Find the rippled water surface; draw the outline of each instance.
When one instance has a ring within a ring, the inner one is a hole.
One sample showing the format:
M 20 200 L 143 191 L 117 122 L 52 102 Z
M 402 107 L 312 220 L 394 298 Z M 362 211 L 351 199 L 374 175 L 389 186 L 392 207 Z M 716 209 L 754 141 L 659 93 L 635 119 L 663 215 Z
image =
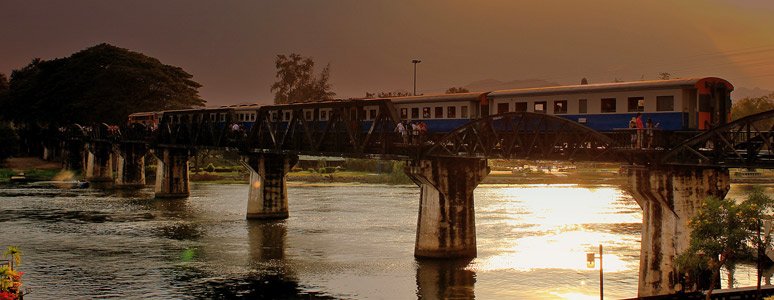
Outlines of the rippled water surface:
M 413 186 L 355 185 L 314 186 L 293 184 L 289 189 L 290 219 L 277 222 L 245 221 L 247 185 L 193 185 L 191 198 L 176 200 L 155 200 L 150 189 L 131 193 L 107 191 L 18 188 L 0 189 L 0 246 L 17 245 L 25 252 L 21 270 L 25 272 L 25 285 L 33 289 L 28 299 L 106 297 L 137 298 L 223 298 L 232 296 L 278 298 L 408 299 L 450 297 L 490 299 L 598 299 L 599 270 L 586 268 L 585 253 L 598 251 L 598 244 L 604 244 L 605 296 L 611 298 L 636 297 L 641 212 L 634 200 L 615 186 L 537 185 L 481 185 L 475 190 L 478 257 L 471 261 L 417 261 L 413 256 L 418 207 L 419 189 Z M 749 283 L 752 269 L 742 267 L 736 270 L 737 281 Z M 730 195 L 741 197 L 737 187 Z

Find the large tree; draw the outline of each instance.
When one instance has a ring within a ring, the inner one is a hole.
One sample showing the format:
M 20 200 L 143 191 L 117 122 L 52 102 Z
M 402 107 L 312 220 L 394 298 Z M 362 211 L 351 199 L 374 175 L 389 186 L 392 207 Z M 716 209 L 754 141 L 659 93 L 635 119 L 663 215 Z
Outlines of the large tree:
M 329 82 L 330 64 L 325 67 L 317 77 L 314 73 L 314 61 L 308 57 L 303 57 L 298 54 L 294 53 L 289 55 L 278 55 L 275 61 L 277 81 L 271 87 L 271 91 L 275 93 L 275 103 L 280 104 L 302 102 L 312 102 L 329 100 L 336 94 L 331 91 L 331 86 Z
M 717 285 L 720 269 L 739 256 L 749 252 L 756 248 L 766 249 L 769 245 L 768 239 L 764 240 L 760 238 L 761 221 L 765 219 L 769 210 L 773 207 L 774 203 L 771 198 L 760 189 L 756 188 L 749 193 L 747 199 L 738 203 L 732 199 L 723 199 L 715 197 L 708 197 L 699 208 L 696 215 L 691 219 L 689 224 L 691 231 L 689 248 L 677 257 L 677 265 L 684 274 L 688 274 L 689 279 L 688 284 L 696 283 L 708 270 L 711 274 L 710 281 L 706 295 L 707 300 L 711 298 L 713 288 Z
M 198 96 L 198 89 L 201 85 L 192 80 L 192 75 L 177 67 L 163 64 L 159 60 L 140 53 L 106 44 L 100 44 L 78 52 L 68 57 L 47 61 L 36 59 L 22 69 L 14 70 L 11 76 L 9 93 L 5 100 L 0 103 L 0 109 L 6 118 L 23 123 L 54 124 L 82 123 L 87 124 L 104 122 L 114 124 L 124 123 L 130 113 L 142 111 L 153 111 L 186 108 L 203 105 L 205 101 Z

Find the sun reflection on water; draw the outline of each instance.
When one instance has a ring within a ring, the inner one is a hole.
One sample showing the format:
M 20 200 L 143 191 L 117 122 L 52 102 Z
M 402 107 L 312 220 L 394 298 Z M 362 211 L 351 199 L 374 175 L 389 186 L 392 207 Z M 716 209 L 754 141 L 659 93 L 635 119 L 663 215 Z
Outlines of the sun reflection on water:
M 611 186 L 596 186 L 591 188 L 575 185 L 556 185 L 538 186 L 511 185 L 494 188 L 482 189 L 482 195 L 477 195 L 475 200 L 481 199 L 476 208 L 478 219 L 477 227 L 491 229 L 497 234 L 479 241 L 480 256 L 471 265 L 479 273 L 496 272 L 510 272 L 515 276 L 528 276 L 546 273 L 542 270 L 555 270 L 565 274 L 579 274 L 578 278 L 594 278 L 599 269 L 599 260 L 593 270 L 586 267 L 586 253 L 593 252 L 598 258 L 599 244 L 604 246 L 604 272 L 611 275 L 637 272 L 639 261 L 638 255 L 639 233 L 641 229 L 641 213 L 636 203 L 619 189 Z M 595 299 L 599 297 L 591 286 L 586 286 L 580 281 L 572 283 L 563 279 L 561 284 L 544 286 L 545 295 L 535 297 L 550 299 Z M 534 278 L 534 280 L 553 280 L 550 278 Z

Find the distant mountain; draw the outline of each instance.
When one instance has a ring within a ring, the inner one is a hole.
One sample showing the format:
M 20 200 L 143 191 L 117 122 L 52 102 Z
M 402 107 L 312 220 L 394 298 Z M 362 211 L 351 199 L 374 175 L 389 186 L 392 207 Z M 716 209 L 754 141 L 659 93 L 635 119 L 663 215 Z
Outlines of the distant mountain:
M 760 97 L 768 95 L 774 92 L 774 91 L 762 89 L 757 87 L 756 88 L 736 87 L 731 94 L 733 100 L 741 99 L 749 97 Z
M 483 80 L 476 81 L 464 86 L 467 89 L 471 91 L 489 91 L 509 89 L 528 88 L 540 87 L 559 86 L 559 83 L 538 79 L 515 80 L 506 82 L 494 79 L 485 79 Z

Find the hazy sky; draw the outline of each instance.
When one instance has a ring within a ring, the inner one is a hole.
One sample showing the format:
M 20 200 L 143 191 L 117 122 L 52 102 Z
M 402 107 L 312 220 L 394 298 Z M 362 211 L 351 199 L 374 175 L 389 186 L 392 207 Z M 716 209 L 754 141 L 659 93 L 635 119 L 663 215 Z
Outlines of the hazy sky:
M 199 91 L 210 105 L 245 102 L 271 102 L 270 86 L 275 80 L 274 60 L 277 54 L 297 53 L 315 58 L 319 70 L 327 63 L 331 63 L 331 80 L 338 97 L 358 97 L 369 91 L 412 90 L 412 59 L 419 58 L 417 86 L 419 92 L 431 93 L 489 78 L 505 81 L 520 79 L 543 79 L 564 84 L 577 84 L 583 76 L 593 83 L 623 80 L 655 79 L 659 72 L 669 72 L 681 77 L 714 76 L 726 78 L 739 87 L 774 89 L 774 0 L 727 0 L 633 1 L 629 0 L 465 1 L 412 1 L 390 0 L 315 1 L 95 0 L 42 1 L 26 0 L 0 0 L 0 72 L 8 74 L 36 57 L 47 59 L 67 56 L 79 50 L 104 42 L 156 57 L 164 63 L 182 67 L 204 86 Z

